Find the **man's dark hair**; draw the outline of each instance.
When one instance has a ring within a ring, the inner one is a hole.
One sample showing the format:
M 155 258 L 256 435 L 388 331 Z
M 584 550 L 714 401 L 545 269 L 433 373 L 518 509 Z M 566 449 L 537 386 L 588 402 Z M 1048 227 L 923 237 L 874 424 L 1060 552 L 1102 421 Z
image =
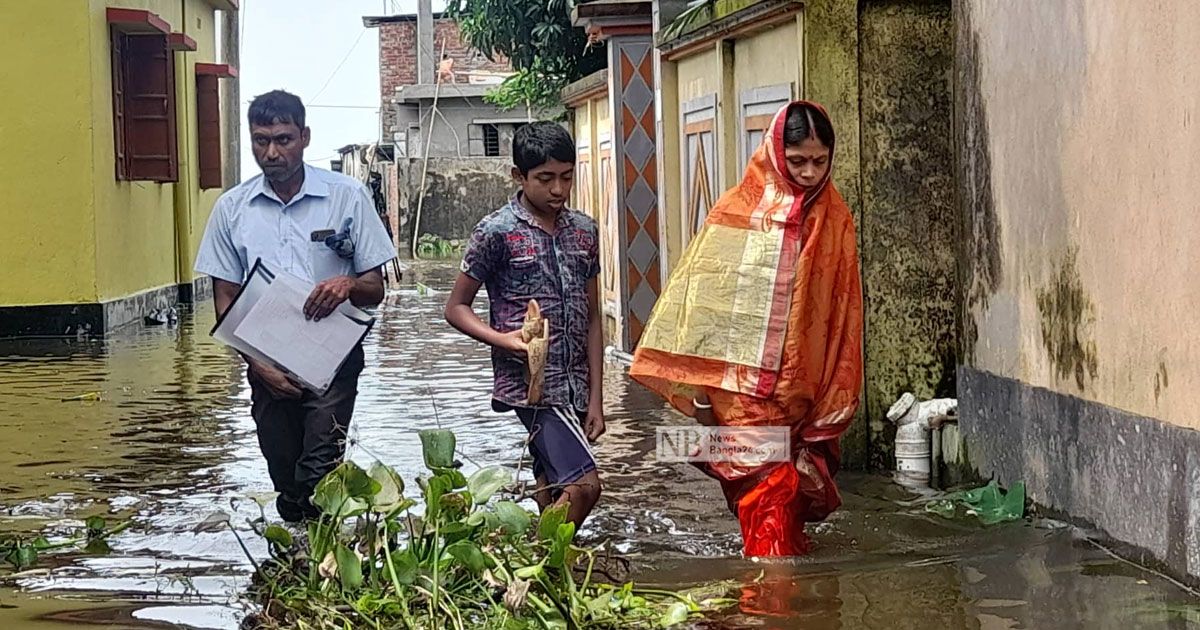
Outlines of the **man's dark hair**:
M 547 121 L 541 121 L 525 125 L 516 131 L 513 142 L 513 159 L 515 165 L 522 175 L 528 175 L 530 171 L 548 162 L 552 159 L 565 163 L 576 163 L 575 143 L 569 133 L 559 124 Z
M 792 106 L 787 115 L 784 131 L 784 144 L 789 146 L 801 144 L 805 139 L 814 138 L 818 140 L 828 148 L 833 150 L 835 142 L 835 135 L 830 121 L 816 108 L 806 104 L 798 104 Z
M 276 90 L 258 96 L 251 102 L 248 112 L 248 118 L 251 125 L 265 126 L 291 123 L 303 130 L 305 126 L 306 110 L 300 98 L 288 92 L 281 90 Z

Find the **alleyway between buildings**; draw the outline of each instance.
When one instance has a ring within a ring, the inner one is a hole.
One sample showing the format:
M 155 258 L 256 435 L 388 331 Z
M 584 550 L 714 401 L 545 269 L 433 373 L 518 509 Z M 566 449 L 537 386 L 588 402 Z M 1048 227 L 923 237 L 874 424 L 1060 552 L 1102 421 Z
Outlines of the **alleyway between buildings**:
M 259 510 L 249 496 L 270 490 L 248 411 L 249 399 L 238 364 L 208 334 L 214 316 L 207 305 L 175 327 L 115 335 L 105 341 L 26 340 L 0 344 L 0 401 L 7 456 L 0 463 L 0 529 L 59 535 L 90 515 L 133 520 L 133 527 L 114 538 L 109 556 L 63 555 L 0 584 L 0 627 L 13 630 L 94 627 L 236 628 L 243 613 L 235 601 L 250 572 L 230 534 L 191 534 L 193 525 L 235 501 L 239 523 Z M 741 584 L 743 605 L 726 620 L 726 627 L 1007 629 L 1012 628 L 1181 628 L 1200 620 L 1192 595 L 1150 572 L 1115 559 L 1077 530 L 1040 518 L 989 528 L 926 514 L 923 498 L 909 494 L 884 477 L 842 474 L 847 504 L 827 522 L 813 527 L 815 554 L 791 564 L 768 566 L 740 560 L 737 528 L 714 484 L 689 467 L 654 461 L 654 426 L 680 422 L 612 365 L 606 391 L 610 429 L 598 452 L 607 481 L 602 507 L 582 535 L 590 543 L 606 539 L 633 561 L 638 581 L 677 587 L 731 578 Z M 415 269 L 420 287 L 411 278 L 391 291 L 370 340 L 351 446 L 351 457 L 366 464 L 378 457 L 411 480 L 422 467 L 417 430 L 440 424 L 457 432 L 463 454 L 479 464 L 516 463 L 524 434 L 519 424 L 488 412 L 489 364 L 483 351 L 441 323 L 441 309 L 453 268 L 436 266 Z M 100 402 L 60 401 L 98 391 Z

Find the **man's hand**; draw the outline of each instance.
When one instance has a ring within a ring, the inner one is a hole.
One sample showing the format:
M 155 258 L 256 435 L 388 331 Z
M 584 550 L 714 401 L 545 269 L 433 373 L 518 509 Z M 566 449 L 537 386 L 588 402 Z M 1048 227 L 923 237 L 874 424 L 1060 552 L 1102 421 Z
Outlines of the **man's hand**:
M 343 303 L 349 299 L 357 281 L 349 276 L 338 276 L 319 283 L 314 289 L 304 306 L 304 312 L 307 319 L 317 321 L 329 316 Z
M 601 401 L 594 401 L 589 406 L 584 423 L 584 432 L 589 442 L 595 442 L 606 432 L 606 426 L 604 418 L 603 405 Z
M 302 389 L 290 380 L 285 373 L 275 367 L 263 364 L 258 361 L 250 361 L 249 366 L 251 373 L 251 378 L 255 378 L 266 387 L 274 399 L 279 400 L 299 399 L 303 393 Z
M 495 345 L 498 348 L 518 357 L 526 357 L 528 350 L 528 344 L 524 340 L 522 334 L 522 330 L 519 329 L 511 332 L 502 334 Z

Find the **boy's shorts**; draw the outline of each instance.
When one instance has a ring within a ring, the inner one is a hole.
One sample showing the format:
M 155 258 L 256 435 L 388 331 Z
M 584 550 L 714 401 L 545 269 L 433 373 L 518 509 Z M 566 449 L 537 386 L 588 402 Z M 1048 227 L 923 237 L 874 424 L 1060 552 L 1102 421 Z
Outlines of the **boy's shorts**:
M 597 468 L 590 444 L 583 433 L 582 422 L 585 416 L 574 411 L 560 408 L 518 408 L 513 409 L 531 435 L 529 444 L 533 459 L 533 471 L 535 476 L 551 486 L 561 486 L 579 481 L 583 477 Z M 563 488 L 553 488 L 550 494 L 557 499 Z

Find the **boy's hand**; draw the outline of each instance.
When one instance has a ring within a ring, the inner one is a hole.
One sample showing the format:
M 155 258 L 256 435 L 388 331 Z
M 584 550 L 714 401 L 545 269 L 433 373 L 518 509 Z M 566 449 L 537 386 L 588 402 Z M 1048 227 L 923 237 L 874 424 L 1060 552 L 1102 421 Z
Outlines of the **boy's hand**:
M 593 402 L 589 407 L 584 424 L 584 432 L 589 442 L 595 442 L 606 432 L 606 427 L 603 410 L 603 404 L 599 402 Z
M 499 348 L 519 357 L 526 357 L 528 350 L 528 344 L 524 341 L 521 328 L 517 330 L 503 334 L 495 345 Z

